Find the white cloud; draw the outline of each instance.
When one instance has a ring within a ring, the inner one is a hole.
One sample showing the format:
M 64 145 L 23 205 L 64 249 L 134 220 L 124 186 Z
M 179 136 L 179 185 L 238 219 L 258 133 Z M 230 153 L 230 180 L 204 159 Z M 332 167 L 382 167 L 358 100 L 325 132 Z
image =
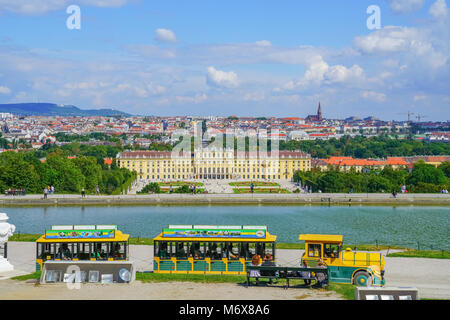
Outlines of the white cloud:
M 216 70 L 214 67 L 210 66 L 207 70 L 207 83 L 212 86 L 230 88 L 238 87 L 239 83 L 238 77 L 236 73 L 231 71 L 229 72 L 222 71 L 220 70 Z
M 359 79 L 363 77 L 363 70 L 359 65 L 354 65 L 349 69 L 344 66 L 340 65 L 330 66 L 325 75 L 325 79 L 331 83 L 342 83 L 354 80 L 355 79 Z
M 176 43 L 177 41 L 177 39 L 173 31 L 168 29 L 158 28 L 160 29 L 156 29 L 155 34 L 155 40 L 159 42 L 166 43 Z
M 322 83 L 330 85 L 346 83 L 348 84 L 360 82 L 364 79 L 364 71 L 360 66 L 355 64 L 350 69 L 342 65 L 336 65 L 330 66 L 327 62 L 323 60 L 323 56 L 317 55 L 311 57 L 307 63 L 308 67 L 303 76 L 299 81 L 290 81 L 285 84 L 282 89 L 278 88 L 273 89 L 274 92 L 281 92 L 283 89 L 286 90 L 304 89 L 313 85 L 321 85 Z
M 147 58 L 160 59 L 173 59 L 177 57 L 176 50 L 172 49 L 167 49 L 161 48 L 155 45 L 129 45 L 124 47 L 130 52 L 130 53 L 143 56 Z
M 0 12 L 10 12 L 23 15 L 39 15 L 44 14 L 48 12 L 60 10 L 64 9 L 75 2 L 72 0 L 47 0 L 43 1 L 29 0 L 0 0 Z M 79 0 L 77 4 L 90 6 L 101 7 L 120 7 L 126 4 L 128 0 Z
M 149 84 L 147 87 L 150 94 L 155 96 L 158 95 L 164 94 L 167 90 L 165 87 L 158 84 L 154 85 L 155 84 Z
M 429 12 L 433 17 L 438 18 L 447 16 L 448 11 L 446 1 L 444 0 L 436 0 L 431 6 L 429 10 Z
M 398 13 L 408 13 L 421 9 L 424 4 L 426 0 L 390 0 L 390 7 L 393 12 Z
M 361 97 L 364 97 L 362 98 L 367 99 L 379 102 L 383 102 L 386 100 L 386 96 L 385 94 L 372 91 L 364 91 L 361 93 Z
M 448 57 L 442 52 L 436 50 L 431 41 L 429 31 L 415 28 L 391 26 L 387 26 L 382 29 L 373 32 L 366 36 L 360 36 L 355 38 L 354 43 L 355 47 L 363 53 L 376 55 L 381 54 L 403 53 L 406 57 L 417 63 L 419 57 L 422 64 L 435 69 L 442 67 L 447 63 Z
M 414 28 L 390 26 L 387 26 L 382 29 L 373 32 L 365 36 L 359 36 L 354 39 L 354 43 L 355 47 L 365 53 L 386 53 L 404 51 L 410 49 L 414 40 L 419 38 L 419 32 Z
M 254 43 L 258 46 L 264 47 L 268 47 L 272 46 L 271 42 L 267 40 L 260 40 L 262 41 L 257 41 Z
M 0 86 L 0 94 L 10 94 L 11 92 L 11 91 L 8 87 L 4 86 Z
M 264 92 L 255 92 L 253 93 L 248 93 L 244 95 L 243 100 L 246 101 L 254 101 L 256 102 L 261 101 L 265 99 L 265 95 Z
M 180 103 L 199 103 L 204 102 L 208 98 L 206 94 L 204 93 L 198 93 L 194 96 L 176 96 L 176 101 Z
M 424 100 L 428 97 L 425 95 L 415 95 L 413 98 L 414 101 L 416 102 L 422 100 Z

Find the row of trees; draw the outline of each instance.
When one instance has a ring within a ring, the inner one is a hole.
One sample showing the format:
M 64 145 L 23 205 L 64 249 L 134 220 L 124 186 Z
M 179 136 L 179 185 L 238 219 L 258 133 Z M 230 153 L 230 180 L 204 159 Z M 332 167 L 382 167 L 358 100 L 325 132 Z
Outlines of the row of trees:
M 390 156 L 404 156 L 427 155 L 450 155 L 450 144 L 441 142 L 428 143 L 424 141 L 420 141 L 413 139 L 404 139 L 406 140 L 393 139 L 387 136 L 366 137 L 360 136 L 353 137 L 345 136 L 339 139 L 333 138 L 327 140 L 305 141 L 298 141 L 292 140 L 286 143 L 280 140 L 280 150 L 301 150 L 310 154 L 314 158 L 328 158 L 331 156 L 351 156 L 355 158 L 384 158 Z
M 310 154 L 314 158 L 328 158 L 332 156 L 350 156 L 356 158 L 385 158 L 389 156 L 405 156 L 428 155 L 450 155 L 450 143 L 436 142 L 429 143 L 425 141 L 419 141 L 412 138 L 406 139 L 394 139 L 386 135 L 381 135 L 374 137 L 355 136 L 357 137 L 344 136 L 338 139 L 334 138 L 327 140 L 313 140 L 301 141 L 291 140 L 287 142 L 279 140 L 279 150 L 288 150 L 295 151 L 300 150 Z M 267 150 L 271 151 L 271 141 L 264 140 L 260 140 L 256 142 L 259 149 L 260 143 L 267 143 Z M 249 151 L 250 140 L 249 137 L 245 137 L 245 151 Z M 227 147 L 227 142 L 225 137 L 223 140 L 223 147 Z M 234 142 L 234 149 L 237 150 L 237 140 L 235 137 Z M 212 137 L 211 141 L 216 140 Z
M 304 186 L 307 186 L 315 192 L 321 191 L 328 193 L 347 193 L 351 190 L 356 193 L 360 192 L 362 193 L 391 192 L 395 191 L 400 192 L 401 186 L 406 185 L 408 192 L 419 193 L 436 193 L 440 192 L 444 189 L 448 190 L 450 187 L 450 162 L 444 162 L 437 168 L 422 161 L 418 161 L 411 172 L 403 169 L 399 170 L 395 170 L 390 167 L 386 167 L 382 170 L 374 171 L 367 173 L 358 173 L 353 170 L 349 172 L 340 172 L 337 168 L 322 172 L 319 170 L 314 170 L 307 172 L 297 171 L 294 175 L 294 181 L 299 182 Z
M 47 154 L 45 161 L 41 161 L 37 156 L 40 152 L 26 152 L 22 153 L 10 152 L 4 152 L 0 154 L 0 190 L 15 189 L 20 189 L 25 188 L 27 193 L 41 193 L 46 186 L 54 186 L 56 193 L 79 193 L 83 187 L 87 193 L 95 193 L 98 185 L 102 194 L 120 194 L 122 190 L 135 179 L 136 175 L 135 173 L 123 168 L 119 168 L 113 163 L 110 169 L 103 164 L 104 160 L 91 155 L 78 155 L 74 158 L 69 158 L 66 151 L 58 149 Z

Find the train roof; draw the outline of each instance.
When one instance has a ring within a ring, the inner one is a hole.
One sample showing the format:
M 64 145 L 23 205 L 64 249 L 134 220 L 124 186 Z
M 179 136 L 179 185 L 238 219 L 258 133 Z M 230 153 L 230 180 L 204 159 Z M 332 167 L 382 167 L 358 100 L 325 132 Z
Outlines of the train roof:
M 222 226 L 200 225 L 169 225 L 169 227 L 162 230 L 162 232 L 153 240 L 166 241 L 218 241 L 231 242 L 235 241 L 258 242 L 272 242 L 276 241 L 276 236 L 269 233 L 266 226 Z
M 63 226 L 53 226 L 42 235 L 36 242 L 41 243 L 50 243 L 59 242 L 63 243 L 78 242 L 121 242 L 128 241 L 130 235 L 125 234 L 118 230 L 116 225 L 65 225 Z
M 299 236 L 299 240 L 302 240 L 310 242 L 315 242 L 313 241 L 320 242 L 325 242 L 342 243 L 343 239 L 343 235 L 336 235 L 316 234 L 302 234 Z

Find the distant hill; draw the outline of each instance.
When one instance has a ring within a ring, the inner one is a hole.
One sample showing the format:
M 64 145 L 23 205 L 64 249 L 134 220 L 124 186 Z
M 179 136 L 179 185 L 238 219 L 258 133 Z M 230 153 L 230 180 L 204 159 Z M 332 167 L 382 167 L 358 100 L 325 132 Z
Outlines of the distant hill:
M 121 111 L 110 109 L 96 109 L 84 110 L 72 105 L 60 105 L 49 103 L 18 103 L 16 104 L 0 104 L 0 112 L 11 113 L 16 115 L 31 116 L 115 116 L 117 115 L 130 116 L 132 115 Z

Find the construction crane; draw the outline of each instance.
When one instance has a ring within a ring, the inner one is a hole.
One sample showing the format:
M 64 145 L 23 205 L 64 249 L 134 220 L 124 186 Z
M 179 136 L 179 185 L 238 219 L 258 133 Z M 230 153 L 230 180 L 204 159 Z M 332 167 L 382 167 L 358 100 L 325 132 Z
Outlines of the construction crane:
M 417 114 L 416 117 L 418 121 L 419 124 L 423 118 L 428 117 L 425 115 Z
M 406 115 L 407 113 L 408 117 L 408 125 L 410 125 L 411 121 L 411 116 L 415 114 L 414 113 L 409 111 L 406 113 L 396 113 L 399 115 Z

